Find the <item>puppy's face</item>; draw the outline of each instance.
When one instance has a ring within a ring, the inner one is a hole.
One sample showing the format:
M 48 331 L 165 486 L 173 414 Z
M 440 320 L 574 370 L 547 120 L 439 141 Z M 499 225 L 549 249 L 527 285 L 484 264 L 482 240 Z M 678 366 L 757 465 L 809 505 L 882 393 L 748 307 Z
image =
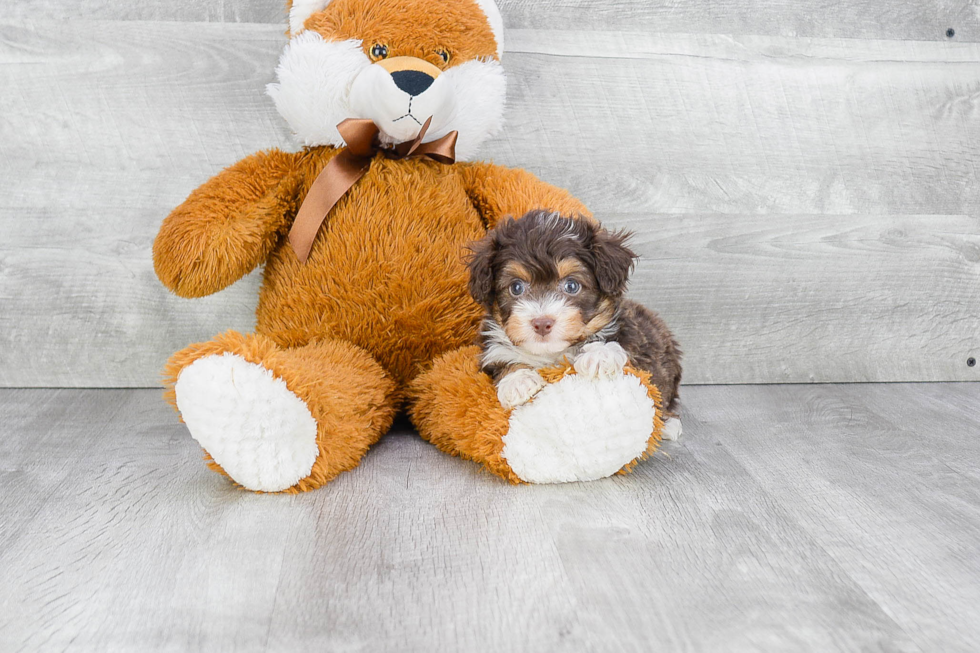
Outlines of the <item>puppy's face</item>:
M 535 354 L 555 354 L 583 341 L 609 324 L 614 316 L 618 301 L 624 292 L 635 256 L 624 244 L 628 236 L 608 232 L 583 220 L 562 217 L 545 212 L 533 212 L 518 220 L 505 220 L 484 239 L 472 247 L 470 290 L 474 298 L 485 306 L 490 317 L 500 324 L 513 344 Z
M 502 326 L 509 339 L 516 345 L 536 354 L 548 354 L 560 352 L 585 339 L 608 324 L 613 316 L 615 304 L 612 298 L 602 295 L 592 274 L 581 259 L 571 256 L 558 260 L 549 260 L 544 268 L 537 266 L 530 267 L 519 260 L 506 261 L 495 283 L 495 301 L 491 315 Z

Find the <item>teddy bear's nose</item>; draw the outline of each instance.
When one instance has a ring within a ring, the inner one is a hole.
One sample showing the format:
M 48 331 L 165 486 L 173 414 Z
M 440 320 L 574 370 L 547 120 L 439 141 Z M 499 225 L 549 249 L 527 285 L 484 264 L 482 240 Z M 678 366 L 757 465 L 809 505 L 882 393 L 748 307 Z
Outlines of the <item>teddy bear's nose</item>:
M 396 85 L 399 89 L 412 96 L 418 96 L 425 92 L 434 82 L 434 78 L 428 74 L 424 72 L 413 70 L 402 70 L 390 73 Z

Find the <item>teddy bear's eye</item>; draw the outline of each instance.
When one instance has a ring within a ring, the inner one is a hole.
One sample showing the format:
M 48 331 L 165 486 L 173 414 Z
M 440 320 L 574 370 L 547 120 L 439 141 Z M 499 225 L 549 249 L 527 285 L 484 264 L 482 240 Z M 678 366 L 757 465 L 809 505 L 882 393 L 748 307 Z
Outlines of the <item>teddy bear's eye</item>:
M 449 63 L 450 56 L 449 52 L 440 49 L 435 52 L 442 59 L 444 63 Z
M 387 58 L 389 53 L 388 46 L 381 44 L 375 44 L 371 50 L 371 58 L 376 61 Z

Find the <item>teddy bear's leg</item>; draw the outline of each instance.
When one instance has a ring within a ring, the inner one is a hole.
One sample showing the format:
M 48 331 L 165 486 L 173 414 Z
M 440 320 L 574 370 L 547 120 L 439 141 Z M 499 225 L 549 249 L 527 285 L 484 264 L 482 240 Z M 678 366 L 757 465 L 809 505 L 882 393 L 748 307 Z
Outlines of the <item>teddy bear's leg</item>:
M 333 340 L 321 341 L 293 349 L 281 349 L 270 339 L 259 334 L 243 335 L 230 331 L 209 342 L 193 345 L 172 356 L 165 371 L 168 399 L 179 410 L 192 435 L 202 446 L 212 461 L 209 466 L 249 490 L 269 492 L 298 492 L 317 488 L 344 471 L 354 468 L 368 449 L 390 427 L 397 405 L 395 384 L 367 352 L 347 342 Z
M 568 374 L 548 384 L 528 403 L 508 411 L 501 406 L 491 379 L 478 368 L 478 348 L 469 347 L 445 354 L 411 384 L 412 418 L 422 437 L 448 453 L 483 464 L 488 470 L 512 482 L 548 483 L 593 480 L 629 470 L 659 446 L 662 424 L 658 409 L 659 394 L 639 375 L 624 372 L 609 378 L 591 379 L 579 374 Z
M 493 473 L 513 483 L 519 483 L 523 480 L 513 471 L 503 455 L 504 442 L 509 426 L 508 411 L 500 405 L 493 382 L 477 368 L 477 347 L 467 347 L 446 354 L 435 361 L 432 368 L 415 379 L 410 388 L 412 401 L 410 412 L 412 420 L 422 437 L 446 453 L 479 463 Z

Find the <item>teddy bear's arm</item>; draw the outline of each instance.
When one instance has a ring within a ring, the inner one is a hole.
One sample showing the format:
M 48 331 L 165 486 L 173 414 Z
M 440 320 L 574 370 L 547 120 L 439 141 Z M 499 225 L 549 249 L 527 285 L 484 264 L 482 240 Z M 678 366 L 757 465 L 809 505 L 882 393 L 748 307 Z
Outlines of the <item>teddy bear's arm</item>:
M 278 190 L 295 165 L 299 155 L 273 150 L 253 154 L 224 170 L 197 189 L 164 220 L 153 246 L 154 267 L 159 278 L 173 292 L 184 297 L 200 297 L 211 294 L 233 283 L 263 262 L 276 243 L 279 231 L 286 225 L 290 199 Z
M 485 163 L 465 163 L 459 165 L 468 194 L 489 228 L 493 228 L 499 220 L 507 216 L 519 217 L 532 210 L 545 209 L 559 212 L 565 215 L 580 216 L 592 219 L 592 213 L 577 199 L 566 190 L 547 184 L 528 172 Z

